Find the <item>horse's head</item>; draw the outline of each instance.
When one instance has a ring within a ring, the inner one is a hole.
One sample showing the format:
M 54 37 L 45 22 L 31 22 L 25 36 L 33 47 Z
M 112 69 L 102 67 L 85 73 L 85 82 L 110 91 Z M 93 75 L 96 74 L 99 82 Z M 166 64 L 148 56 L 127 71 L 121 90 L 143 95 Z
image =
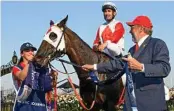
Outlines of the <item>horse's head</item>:
M 43 40 L 35 56 L 35 61 L 39 64 L 43 66 L 47 65 L 49 61 L 51 61 L 55 59 L 57 57 L 59 57 L 63 55 L 64 53 L 65 55 L 65 39 L 64 35 L 65 27 L 66 27 L 65 25 L 68 18 L 68 16 L 65 17 L 67 18 L 65 18 L 59 23 L 55 23 L 52 21 L 50 21 L 50 27 L 44 36 Z

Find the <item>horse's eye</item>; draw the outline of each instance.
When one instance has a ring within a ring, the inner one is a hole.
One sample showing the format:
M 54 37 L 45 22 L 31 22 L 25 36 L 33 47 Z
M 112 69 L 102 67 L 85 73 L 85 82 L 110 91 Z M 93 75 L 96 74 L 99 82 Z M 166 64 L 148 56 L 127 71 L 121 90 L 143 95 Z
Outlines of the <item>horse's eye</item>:
M 49 38 L 53 41 L 57 38 L 57 34 L 56 34 L 53 32 L 51 32 L 49 36 Z

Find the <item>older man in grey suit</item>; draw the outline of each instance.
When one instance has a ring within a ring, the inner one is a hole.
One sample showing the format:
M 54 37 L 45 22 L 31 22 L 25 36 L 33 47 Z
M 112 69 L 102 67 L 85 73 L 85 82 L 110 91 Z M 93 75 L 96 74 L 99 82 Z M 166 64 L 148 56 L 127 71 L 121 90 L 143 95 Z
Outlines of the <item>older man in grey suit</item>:
M 152 27 L 153 27 L 150 19 L 146 16 L 138 16 L 131 22 L 127 22 L 127 25 L 129 25 L 131 29 L 130 30 L 131 36 L 132 34 L 132 39 L 135 44 L 133 47 L 131 47 L 129 51 L 131 55 L 126 58 L 122 59 L 127 62 L 133 81 L 134 91 L 137 109 L 139 111 L 164 111 L 167 109 L 166 106 L 164 89 L 164 85 L 163 78 L 165 78 L 169 73 L 171 69 L 169 61 L 169 52 L 165 42 L 159 39 L 151 37 L 152 33 Z M 88 70 L 96 70 L 99 72 L 105 73 L 109 73 L 121 68 L 122 66 L 117 58 L 106 63 L 105 63 L 90 65 L 85 65 L 84 64 L 83 69 Z M 129 99 L 128 93 L 126 90 L 125 97 L 125 111 L 131 111 L 131 103 Z

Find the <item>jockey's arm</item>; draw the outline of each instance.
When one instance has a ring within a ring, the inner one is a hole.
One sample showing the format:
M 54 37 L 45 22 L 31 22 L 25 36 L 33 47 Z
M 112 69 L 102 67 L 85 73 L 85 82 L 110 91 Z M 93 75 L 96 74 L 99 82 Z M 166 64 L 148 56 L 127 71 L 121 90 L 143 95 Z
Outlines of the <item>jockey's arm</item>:
M 124 33 L 125 31 L 123 26 L 122 23 L 117 23 L 116 27 L 115 25 L 115 30 L 112 34 L 112 36 L 110 40 L 112 43 L 118 43 L 120 39 L 124 36 Z
M 117 56 L 121 54 L 123 54 L 124 48 L 124 40 L 120 40 L 123 42 L 119 44 L 113 43 L 109 41 L 108 41 L 106 46 L 108 50 L 110 50 L 113 54 Z
M 93 50 L 96 51 L 98 50 L 98 47 L 100 43 L 99 34 L 99 29 L 98 29 L 96 37 L 93 44 Z
M 15 75 L 14 75 L 16 79 L 23 81 L 26 77 L 28 72 L 29 64 L 25 64 L 27 65 L 22 69 L 24 70 L 20 70 L 15 73 Z
M 105 41 L 107 42 L 107 46 L 106 47 L 111 51 L 115 54 L 113 55 L 119 55 L 123 53 L 124 47 L 124 37 L 123 39 L 124 33 L 125 31 L 123 26 L 122 23 L 118 23 L 115 27 L 115 31 L 113 32 L 112 37 L 109 37 L 112 39 Z

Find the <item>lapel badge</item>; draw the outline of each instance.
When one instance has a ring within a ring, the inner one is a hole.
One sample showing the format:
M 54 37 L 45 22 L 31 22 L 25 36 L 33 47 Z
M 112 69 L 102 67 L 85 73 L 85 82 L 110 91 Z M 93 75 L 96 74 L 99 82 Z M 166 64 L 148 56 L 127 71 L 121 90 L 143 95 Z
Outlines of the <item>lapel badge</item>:
M 143 49 L 146 45 L 145 43 L 143 46 Z

